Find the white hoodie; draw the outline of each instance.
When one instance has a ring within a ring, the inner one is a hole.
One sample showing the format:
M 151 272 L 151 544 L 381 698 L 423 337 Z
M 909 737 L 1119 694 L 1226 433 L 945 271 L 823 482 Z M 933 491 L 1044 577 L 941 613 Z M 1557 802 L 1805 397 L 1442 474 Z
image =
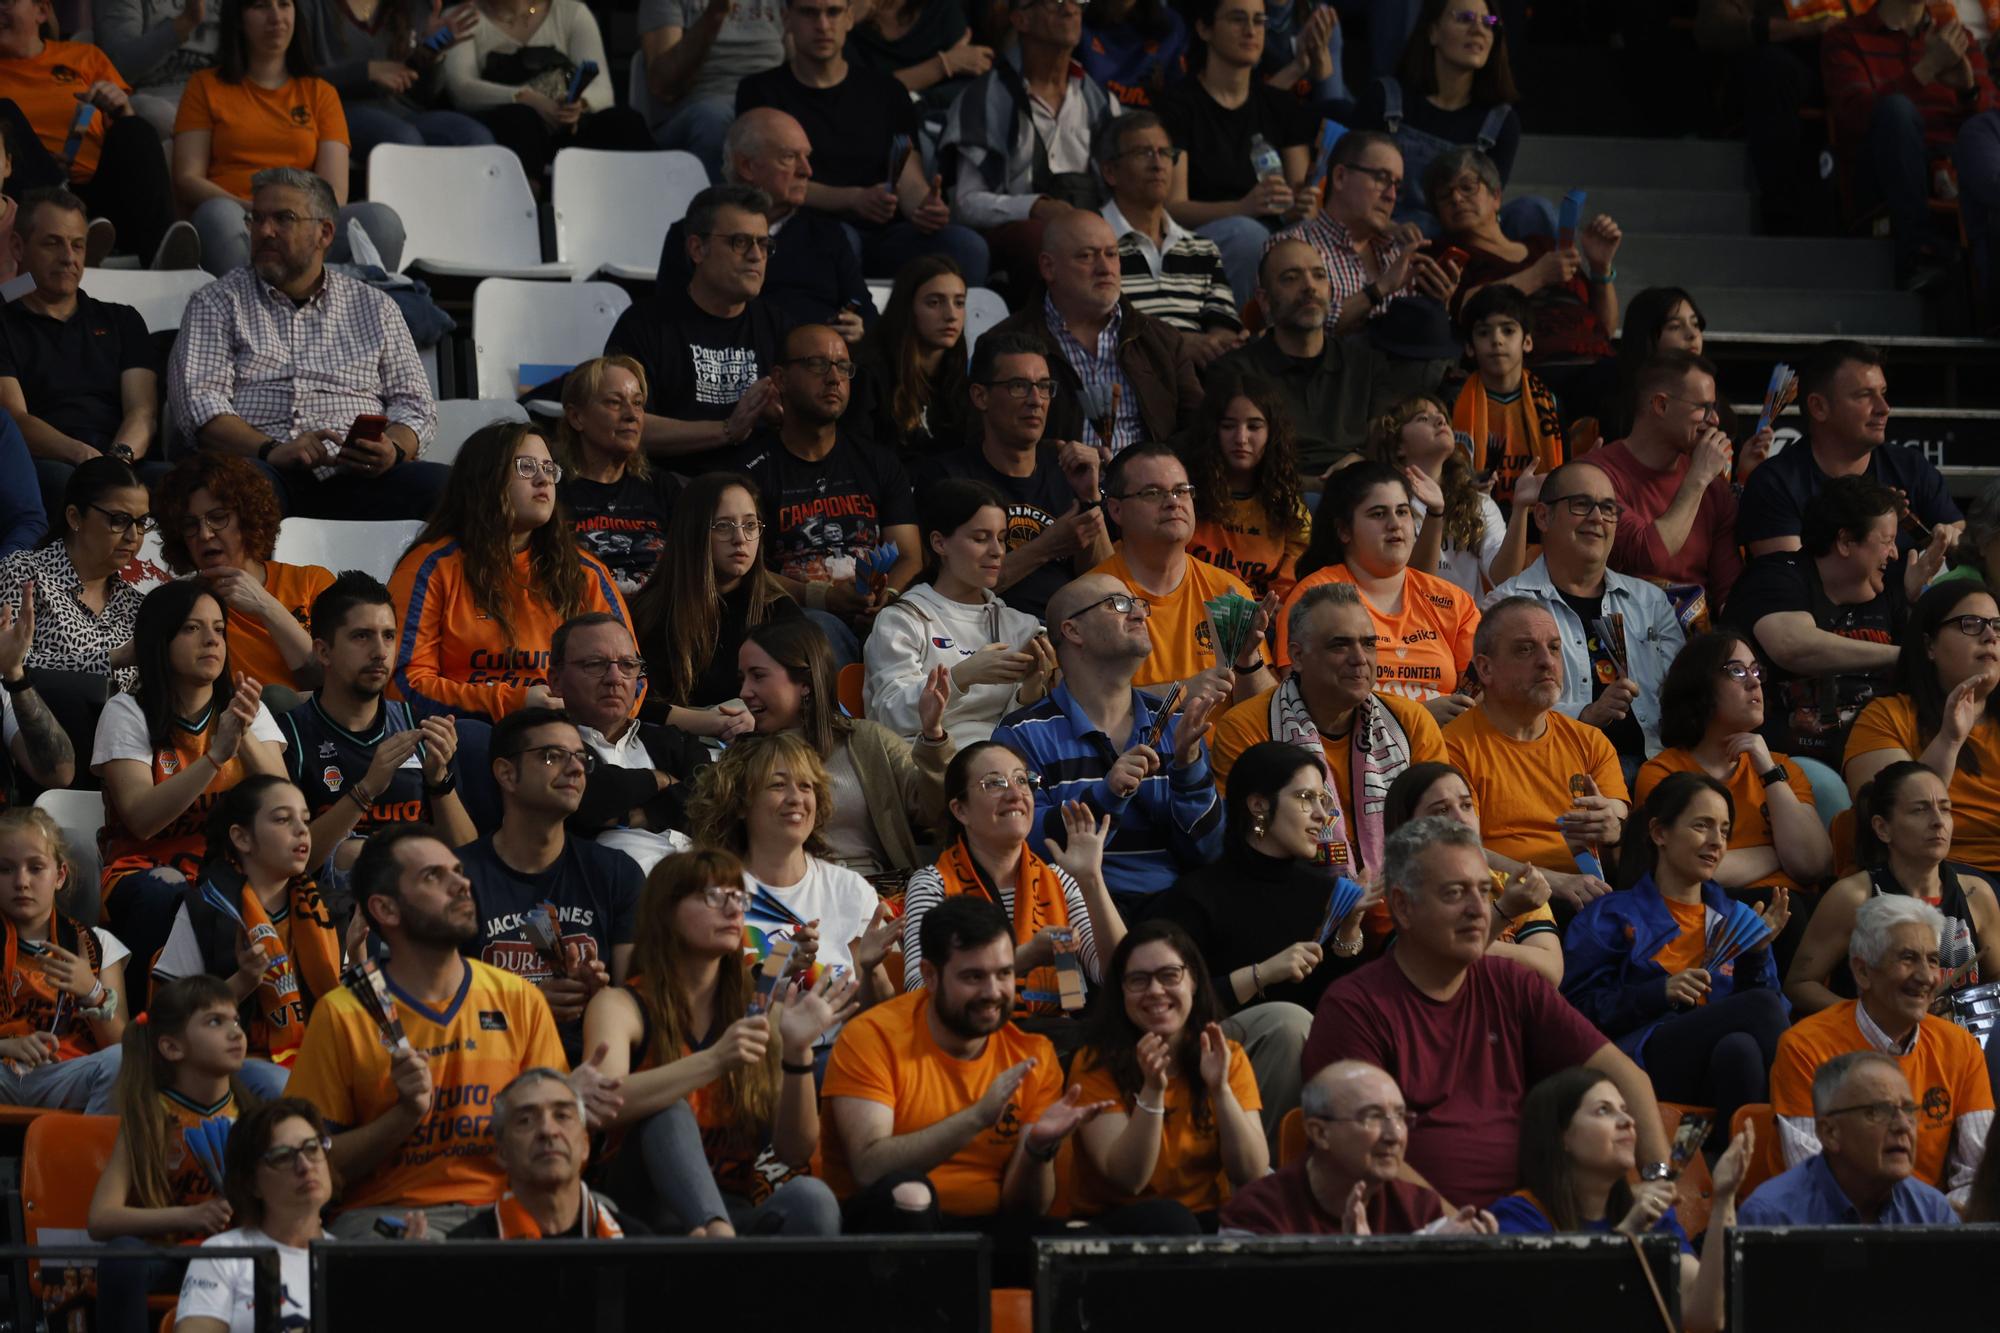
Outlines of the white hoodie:
M 864 647 L 864 706 L 867 717 L 914 743 L 919 737 L 918 701 L 929 674 L 939 666 L 953 667 L 989 644 L 1001 642 L 1021 649 L 1041 630 L 1038 620 L 1027 613 L 1010 609 L 989 591 L 983 604 L 973 605 L 948 600 L 928 584 L 917 584 L 878 615 Z M 944 727 L 957 748 L 990 739 L 998 722 L 1018 706 L 1014 700 L 1018 684 L 981 684 L 962 691 L 954 682 L 944 715 Z

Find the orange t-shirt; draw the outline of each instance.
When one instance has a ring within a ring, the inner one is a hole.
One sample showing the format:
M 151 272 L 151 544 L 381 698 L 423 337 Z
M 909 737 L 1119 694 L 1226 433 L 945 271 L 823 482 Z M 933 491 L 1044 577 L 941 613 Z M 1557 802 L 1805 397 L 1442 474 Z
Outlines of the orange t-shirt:
M 1981 868 L 2000 868 L 2000 723 L 1983 714 L 1969 737 L 1948 787 L 1954 815 L 1954 836 L 1949 858 Z M 1843 770 L 1861 755 L 1885 749 L 1900 749 L 1913 759 L 1920 755 L 1930 739 L 1920 736 L 1914 705 L 1908 695 L 1878 696 L 1865 706 L 1850 729 L 1843 759 Z M 1968 753 L 1976 757 L 1980 773 L 1969 774 L 1962 759 Z
M 1151 607 L 1149 626 L 1154 650 L 1139 668 L 1132 683 L 1138 688 L 1186 679 L 1218 664 L 1205 602 L 1231 591 L 1255 601 L 1247 585 L 1238 577 L 1192 557 L 1179 587 L 1163 597 L 1139 587 L 1125 562 L 1121 545 L 1111 558 L 1091 570 L 1090 574 L 1108 574 L 1123 583 L 1135 595 L 1145 597 Z
M 215 803 L 246 774 L 240 752 L 220 766 L 199 797 L 150 839 L 132 835 L 109 809 L 101 837 L 105 861 L 102 880 L 107 900 L 119 881 L 133 873 L 163 866 L 174 867 L 192 879 L 206 850 L 208 817 Z M 170 730 L 170 745 L 154 752 L 151 764 L 151 779 L 155 786 L 195 763 L 207 752 L 212 730 L 195 730 L 176 719 Z
M 1301 505 L 1294 530 L 1286 538 L 1273 535 L 1271 520 L 1257 497 L 1229 497 L 1220 520 L 1199 522 L 1187 544 L 1188 555 L 1242 579 L 1257 599 L 1274 592 L 1283 599 L 1297 580 L 1296 563 L 1310 542 L 1311 521 L 1309 513 Z
M 1897 1058 L 1918 1106 L 1914 1176 L 1938 1189 L 1947 1190 L 1947 1166 L 1954 1123 L 1957 1115 L 1995 1108 L 1983 1050 L 1969 1031 L 1943 1018 L 1925 1014 L 1912 1052 Z M 1838 1054 L 1871 1048 L 1856 1021 L 1857 1000 L 1847 1000 L 1800 1020 L 1781 1036 L 1770 1078 L 1770 1102 L 1779 1117 L 1812 1118 L 1811 1086 L 1819 1066 Z
M 1707 906 L 1704 902 L 1682 903 L 1660 895 L 1677 928 L 1677 934 L 1656 952 L 1652 959 L 1670 975 L 1701 966 L 1706 953 Z M 1706 1003 L 1704 997 L 1696 1003 Z
M 226 84 L 214 69 L 198 70 L 182 93 L 174 125 L 175 133 L 206 130 L 211 133 L 208 179 L 239 199 L 249 199 L 253 174 L 267 168 L 290 167 L 312 171 L 322 142 L 350 143 L 347 123 L 338 94 L 325 81 L 312 77 L 295 77 L 273 90 L 247 80 Z
M 1761 777 L 1748 754 L 1738 755 L 1733 771 L 1725 783 L 1731 794 L 1735 809 L 1729 848 L 1733 850 L 1772 846 L 1774 841 L 1769 820 L 1769 807 Z M 1675 748 L 1663 750 L 1641 766 L 1633 784 L 1633 804 L 1642 804 L 1659 782 L 1675 772 L 1704 772 L 1691 750 Z M 1773 754 L 1773 762 L 1785 768 L 1787 783 L 1802 804 L 1816 809 L 1809 778 L 1783 755 Z M 1801 892 L 1802 886 L 1780 868 L 1757 881 L 1761 885 L 1781 885 L 1792 893 Z
M 1474 705 L 1441 730 L 1449 759 L 1467 778 L 1479 811 L 1484 846 L 1512 859 L 1567 873 L 1576 872 L 1575 858 L 1557 829 L 1556 818 L 1574 805 L 1569 787 L 1572 774 L 1590 774 L 1602 795 L 1630 803 L 1618 756 L 1601 730 L 1551 710 L 1543 736 L 1533 741 L 1515 741 L 1494 729 L 1483 707 Z
M 78 98 L 97 82 L 109 82 L 129 93 L 130 86 L 102 50 L 89 44 L 49 40 L 35 58 L 0 58 L 0 97 L 15 102 L 48 152 L 59 159 L 80 106 Z M 94 177 L 104 140 L 107 114 L 99 109 L 85 131 L 70 173 L 71 183 L 83 183 Z
M 1213 1122 L 1205 1131 L 1194 1124 L 1187 1081 L 1177 1074 L 1168 1082 L 1164 1097 L 1165 1115 L 1159 1118 L 1133 1108 L 1119 1090 L 1109 1069 L 1097 1063 L 1094 1050 L 1086 1048 L 1074 1059 L 1070 1080 L 1081 1085 L 1085 1103 L 1108 1100 L 1130 1115 L 1162 1123 L 1162 1141 L 1150 1185 L 1139 1196 L 1126 1195 L 1097 1171 L 1080 1143 L 1073 1155 L 1072 1214 L 1085 1218 L 1142 1199 L 1176 1200 L 1196 1214 L 1218 1210 L 1230 1197 L 1231 1186 L 1221 1161 L 1219 1134 Z M 1262 1109 L 1261 1094 L 1247 1055 L 1239 1043 L 1229 1039 L 1228 1083 L 1238 1105 L 1253 1113 Z
M 231 668 L 265 685 L 276 684 L 298 687 L 292 671 L 262 621 L 229 606 L 226 617 Z M 294 566 L 267 559 L 265 566 L 264 587 L 302 627 L 309 627 L 311 602 L 333 582 L 336 575 L 320 566 Z
M 1063 1072 L 1048 1040 L 1008 1024 L 988 1038 L 979 1056 L 963 1061 L 945 1053 L 930 1035 L 926 1012 L 931 992 L 921 989 L 870 1008 L 844 1026 L 834 1048 L 821 1091 L 822 1105 L 844 1096 L 890 1106 L 894 1114 L 891 1135 L 905 1135 L 927 1127 L 976 1103 L 997 1076 L 1025 1059 L 1036 1060 L 998 1121 L 927 1174 L 942 1213 L 959 1216 L 987 1216 L 998 1212 L 1003 1175 L 1022 1132 L 1063 1096 Z M 822 1138 L 825 1179 L 843 1201 L 858 1192 L 842 1136 L 837 1131 Z
M 1424 701 L 1453 691 L 1472 660 L 1474 636 L 1481 617 L 1471 593 L 1445 580 L 1413 570 L 1406 570 L 1401 612 L 1391 616 L 1361 594 L 1377 632 L 1377 691 Z M 1309 589 L 1330 582 L 1354 582 L 1348 568 L 1343 564 L 1321 569 L 1295 585 L 1280 614 L 1277 650 L 1279 664 L 1290 665 L 1287 623 L 1292 604 Z
M 1218 792 L 1226 795 L 1226 779 L 1236 759 L 1251 746 L 1271 739 L 1269 715 L 1274 690 L 1264 692 L 1229 709 L 1215 725 L 1209 740 L 1211 765 Z M 1395 695 L 1378 693 L 1377 698 L 1401 726 L 1409 745 L 1411 763 L 1446 761 L 1446 749 L 1439 726 L 1421 702 Z M 1344 812 L 1353 810 L 1351 745 L 1352 732 L 1336 739 L 1321 733 L 1321 742 Z

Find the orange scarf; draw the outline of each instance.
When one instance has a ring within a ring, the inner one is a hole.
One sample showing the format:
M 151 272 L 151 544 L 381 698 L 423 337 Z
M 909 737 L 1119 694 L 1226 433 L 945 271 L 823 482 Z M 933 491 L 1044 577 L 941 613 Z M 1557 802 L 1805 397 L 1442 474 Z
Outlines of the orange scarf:
M 1452 408 L 1452 425 L 1461 443 L 1469 445 L 1474 473 L 1495 470 L 1497 477 L 1492 497 L 1503 505 L 1511 500 L 1515 480 L 1530 460 L 1543 476 L 1568 459 L 1555 396 L 1545 383 L 1530 371 L 1523 371 L 1522 392 L 1528 402 L 1527 423 L 1532 438 L 1525 441 L 1509 441 L 1492 433 L 1493 406 L 1478 374 L 1470 376 Z M 1508 446 L 1526 446 L 1525 454 L 1511 452 Z
M 78 1018 L 76 997 L 59 991 L 48 981 L 37 960 L 31 972 L 21 970 L 19 933 L 12 922 L 0 917 L 0 927 L 4 927 L 4 972 L 0 972 L 0 1037 L 16 1037 L 32 1031 L 48 1031 L 58 1038 L 58 1060 L 89 1054 L 98 1049 L 88 1022 Z M 47 936 L 48 942 L 82 958 L 94 973 L 102 970 L 102 955 L 94 932 L 52 909 Z
M 301 979 L 315 1002 L 339 987 L 341 943 L 312 880 L 299 876 L 288 885 L 290 938 L 281 954 L 265 970 L 254 998 L 268 1058 L 286 1068 L 294 1061 L 304 1037 L 308 1018 L 307 997 L 301 995 Z M 240 908 L 246 935 L 256 935 L 262 927 L 276 931 L 256 891 L 246 883 L 240 893 Z M 267 957 L 278 951 L 267 945 Z M 251 1034 L 254 1048 L 258 1034 Z
M 1013 932 L 1016 946 L 1024 945 L 1045 928 L 1071 926 L 1062 882 L 1057 872 L 1024 845 L 1012 899 Z M 973 892 L 1005 907 L 1001 895 L 987 884 L 975 864 L 964 838 L 957 839 L 935 863 L 946 896 Z M 1046 964 L 1017 979 L 1016 1015 L 1059 1016 L 1063 1013 L 1057 968 Z
M 541 1226 L 509 1189 L 494 1205 L 500 1240 L 545 1238 Z M 620 1239 L 624 1237 L 622 1229 L 608 1208 L 601 1206 L 587 1186 L 580 1186 L 582 1194 L 582 1229 L 587 1237 L 601 1239 Z

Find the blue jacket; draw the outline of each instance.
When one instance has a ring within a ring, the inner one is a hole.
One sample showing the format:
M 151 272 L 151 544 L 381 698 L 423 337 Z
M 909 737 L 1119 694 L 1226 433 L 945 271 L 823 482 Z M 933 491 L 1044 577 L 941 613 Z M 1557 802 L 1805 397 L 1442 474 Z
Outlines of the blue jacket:
M 0 409 L 0 556 L 36 547 L 49 529 L 41 502 L 36 470 L 25 440 L 11 415 Z
M 1650 873 L 1632 887 L 1594 900 L 1574 917 L 1565 936 L 1565 971 L 1561 990 L 1567 1000 L 1643 1067 L 1643 1047 L 1651 1033 L 1674 1013 L 1664 991 L 1668 974 L 1654 956 L 1677 936 L 1679 929 Z M 1770 948 L 1764 947 L 1729 962 L 1712 975 L 1708 1003 L 1717 1003 L 1737 991 L 1762 988 L 1778 992 L 1780 984 Z M 1710 916 L 1729 911 L 1732 900 L 1712 881 L 1703 884 L 1702 895 Z

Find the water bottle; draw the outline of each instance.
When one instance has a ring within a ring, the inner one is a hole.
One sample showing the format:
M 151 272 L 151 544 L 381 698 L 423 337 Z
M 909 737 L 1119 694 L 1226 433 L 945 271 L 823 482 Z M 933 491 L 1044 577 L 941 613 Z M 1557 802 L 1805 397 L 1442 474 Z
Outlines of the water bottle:
M 1274 176 L 1282 176 L 1283 170 L 1280 156 L 1263 135 L 1259 133 L 1254 135 L 1250 147 L 1250 159 L 1254 174 L 1259 181 Z

